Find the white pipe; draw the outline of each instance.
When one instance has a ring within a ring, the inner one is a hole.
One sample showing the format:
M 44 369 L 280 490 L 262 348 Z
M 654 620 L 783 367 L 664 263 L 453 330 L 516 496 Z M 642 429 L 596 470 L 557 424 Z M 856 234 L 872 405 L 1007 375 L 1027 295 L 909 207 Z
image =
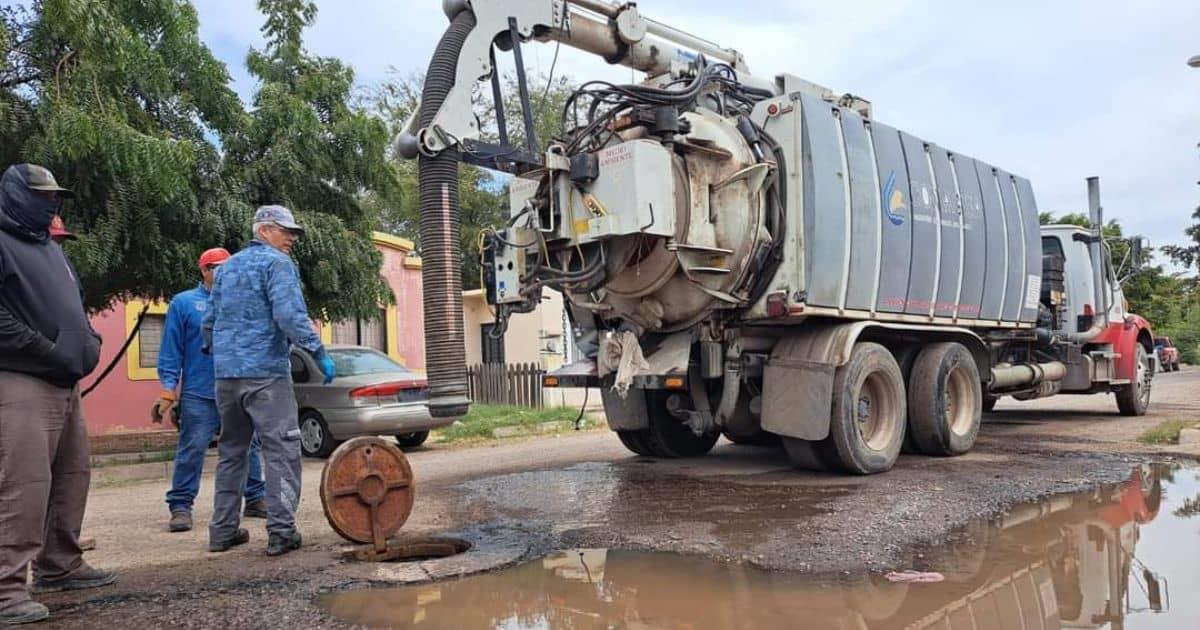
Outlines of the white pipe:
M 1066 376 L 1066 365 L 1056 361 L 1047 363 L 1000 366 L 992 367 L 990 389 L 995 390 L 1027 385 L 1034 385 L 1044 382 L 1062 381 Z

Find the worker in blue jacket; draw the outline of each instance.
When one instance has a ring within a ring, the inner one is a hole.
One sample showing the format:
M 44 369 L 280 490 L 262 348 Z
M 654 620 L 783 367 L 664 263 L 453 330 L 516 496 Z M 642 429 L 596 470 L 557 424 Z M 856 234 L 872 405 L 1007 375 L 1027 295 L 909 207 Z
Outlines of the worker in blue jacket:
M 156 404 L 158 413 L 156 422 L 168 417 L 178 403 L 178 427 L 180 432 L 177 444 L 172 485 L 165 497 L 171 516 L 167 527 L 172 533 L 192 530 L 192 507 L 199 488 L 205 456 L 209 445 L 220 430 L 220 420 L 215 399 L 215 382 L 212 356 L 202 353 L 201 323 L 208 306 L 211 288 L 218 268 L 230 258 L 229 252 L 221 247 L 204 251 L 198 262 L 202 281 L 197 288 L 180 293 L 173 298 L 167 312 L 157 363 L 157 370 L 162 390 Z M 266 518 L 265 485 L 263 478 L 259 443 L 256 437 L 250 444 L 248 477 L 246 483 L 244 517 Z
M 321 367 L 327 384 L 333 380 L 337 372 L 309 318 L 298 271 L 290 255 L 294 243 L 304 232 L 289 209 L 275 205 L 261 206 L 254 217 L 252 242 L 225 263 L 216 278 L 202 328 L 214 361 L 217 402 L 222 421 L 213 515 L 209 530 L 209 551 L 220 552 L 249 541 L 249 531 L 240 528 L 239 509 L 247 465 L 247 453 L 252 434 L 259 435 L 266 467 L 268 555 L 277 556 L 299 548 L 302 540 L 295 526 L 295 512 L 301 493 L 301 447 L 297 405 L 292 383 L 289 357 L 291 344 L 311 354 Z

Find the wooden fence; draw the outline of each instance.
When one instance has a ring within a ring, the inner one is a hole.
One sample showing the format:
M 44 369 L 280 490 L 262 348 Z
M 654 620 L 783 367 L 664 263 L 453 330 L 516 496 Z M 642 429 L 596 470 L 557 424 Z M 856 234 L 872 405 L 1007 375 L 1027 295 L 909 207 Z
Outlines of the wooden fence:
M 501 404 L 540 409 L 544 407 L 545 401 L 543 393 L 542 380 L 545 372 L 540 365 L 532 363 L 507 365 L 498 363 L 469 365 L 467 372 L 470 398 L 476 403 Z

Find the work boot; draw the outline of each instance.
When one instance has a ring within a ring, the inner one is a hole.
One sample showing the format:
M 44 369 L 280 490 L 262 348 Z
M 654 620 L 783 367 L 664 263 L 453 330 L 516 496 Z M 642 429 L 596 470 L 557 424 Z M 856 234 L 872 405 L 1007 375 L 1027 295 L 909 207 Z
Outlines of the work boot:
M 249 531 L 243 528 L 239 528 L 233 535 L 223 539 L 217 540 L 210 540 L 209 549 L 210 552 L 222 552 L 227 551 L 233 547 L 247 543 L 250 538 Z
M 270 533 L 266 553 L 269 556 L 278 556 L 300 548 L 301 544 L 301 536 L 297 530 L 293 529 L 286 534 Z
M 265 519 L 268 517 L 266 504 L 265 500 L 260 498 L 256 500 L 247 502 L 244 507 L 243 516 L 246 518 L 254 518 Z
M 180 511 L 173 511 L 168 526 L 170 532 L 183 532 L 191 530 L 193 526 L 192 516 L 190 511 L 178 510 Z
M 26 600 L 14 604 L 0 610 L 0 625 L 17 625 L 38 622 L 47 619 L 50 615 L 47 607 L 32 600 Z
M 96 588 L 114 584 L 117 580 L 117 574 L 112 571 L 102 570 L 91 567 L 85 563 L 79 568 L 63 578 L 51 580 L 35 578 L 32 589 L 35 594 Z

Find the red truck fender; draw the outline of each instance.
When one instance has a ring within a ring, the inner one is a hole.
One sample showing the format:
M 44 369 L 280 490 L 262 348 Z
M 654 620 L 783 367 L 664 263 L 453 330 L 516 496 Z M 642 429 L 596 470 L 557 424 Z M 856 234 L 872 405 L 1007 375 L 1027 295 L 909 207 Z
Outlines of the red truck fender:
M 1111 323 L 1106 328 L 1092 343 L 1111 344 L 1115 352 L 1121 355 L 1116 364 L 1116 378 L 1133 380 L 1136 373 L 1136 367 L 1135 363 L 1136 351 L 1135 344 L 1141 343 L 1148 354 L 1153 354 L 1153 336 L 1149 322 L 1139 315 L 1133 314 L 1128 314 L 1123 322 Z

